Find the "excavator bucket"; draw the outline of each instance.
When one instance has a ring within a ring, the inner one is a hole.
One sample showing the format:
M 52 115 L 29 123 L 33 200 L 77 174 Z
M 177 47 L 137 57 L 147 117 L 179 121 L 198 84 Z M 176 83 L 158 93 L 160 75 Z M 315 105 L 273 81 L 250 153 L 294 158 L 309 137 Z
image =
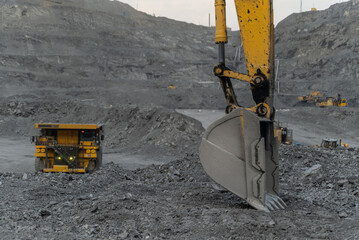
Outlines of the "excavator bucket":
M 278 196 L 278 186 L 279 182 L 278 169 L 278 155 L 277 157 L 278 141 L 274 137 L 273 126 L 273 122 L 269 120 L 260 118 L 254 113 L 243 108 L 239 108 L 213 123 L 205 132 L 200 147 L 200 159 L 203 166 L 208 175 L 216 182 L 245 200 L 254 208 L 267 212 L 278 209 L 282 209 L 286 206 L 282 199 Z

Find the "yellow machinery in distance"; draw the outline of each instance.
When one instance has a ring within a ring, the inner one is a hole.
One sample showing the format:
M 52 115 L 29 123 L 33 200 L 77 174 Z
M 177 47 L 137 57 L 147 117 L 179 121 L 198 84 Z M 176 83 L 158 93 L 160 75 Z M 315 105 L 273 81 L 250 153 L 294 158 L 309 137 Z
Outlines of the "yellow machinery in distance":
M 248 202 L 252 207 L 266 212 L 277 209 L 284 209 L 286 205 L 279 196 L 278 151 L 278 140 L 274 135 L 274 121 L 275 111 L 273 106 L 275 73 L 274 68 L 274 41 L 273 4 L 272 0 L 234 0 L 236 8 L 246 62 L 247 73 L 234 72 L 226 66 L 225 55 L 225 45 L 228 41 L 226 23 L 226 0 L 215 0 L 216 20 L 216 30 L 215 41 L 218 45 L 219 55 L 219 64 L 214 69 L 214 74 L 219 78 L 227 104 L 226 111 L 227 115 L 209 126 L 203 136 L 199 151 L 201 162 L 207 174 L 218 183 Z M 253 98 L 256 105 L 251 107 L 245 107 L 238 104 L 237 98 L 230 79 L 235 79 L 246 82 L 250 85 Z
M 319 91 L 315 91 L 311 94 L 303 96 L 299 96 L 298 99 L 301 103 L 316 103 L 320 100 L 319 99 L 323 97 L 323 96 Z
M 35 161 L 35 171 L 51 172 L 90 173 L 98 169 L 102 164 L 102 150 L 101 143 L 104 139 L 103 132 L 103 127 L 93 124 L 65 124 L 39 123 L 34 126 L 39 129 L 41 133 L 40 136 L 34 136 L 32 139 L 36 146 Z
M 347 148 L 349 147 L 348 144 L 344 143 L 341 139 L 334 139 L 324 138 L 326 139 L 322 139 L 321 147 L 332 149 L 335 149 L 341 147 Z
M 340 94 L 338 94 L 337 97 L 327 97 L 323 99 L 316 103 L 316 106 L 323 107 L 337 106 L 340 107 L 347 107 L 347 100 L 341 98 Z
M 315 91 L 311 94 L 307 95 L 298 97 L 299 102 L 305 104 L 315 104 L 315 106 L 324 107 L 336 106 L 343 107 L 347 107 L 347 100 L 342 98 L 340 94 L 337 95 L 337 97 L 326 97 L 318 91 Z

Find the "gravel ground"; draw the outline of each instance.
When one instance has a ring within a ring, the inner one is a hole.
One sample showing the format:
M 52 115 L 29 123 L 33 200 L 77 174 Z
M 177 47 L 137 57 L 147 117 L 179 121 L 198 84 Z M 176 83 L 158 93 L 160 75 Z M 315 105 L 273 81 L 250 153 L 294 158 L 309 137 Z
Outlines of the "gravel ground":
M 288 206 L 286 210 L 273 212 L 268 214 L 253 209 L 236 196 L 218 186 L 207 177 L 200 164 L 197 155 L 192 154 L 169 164 L 131 171 L 123 169 L 113 163 L 107 164 L 99 171 L 91 175 L 47 174 L 30 173 L 18 174 L 8 173 L 0 174 L 0 190 L 9 194 L 0 194 L 0 231 L 4 239 L 122 239 L 309 239 L 359 239 L 359 197 L 358 150 L 351 149 L 335 151 L 292 146 L 280 148 L 281 168 L 280 172 L 281 194 Z

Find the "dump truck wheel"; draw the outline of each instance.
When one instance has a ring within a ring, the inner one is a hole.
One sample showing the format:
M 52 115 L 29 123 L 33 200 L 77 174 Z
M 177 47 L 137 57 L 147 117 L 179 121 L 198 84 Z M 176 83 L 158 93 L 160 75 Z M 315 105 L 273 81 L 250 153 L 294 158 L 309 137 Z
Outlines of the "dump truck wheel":
M 102 168 L 102 148 L 100 147 L 97 153 L 96 170 L 98 170 L 101 166 Z
M 88 164 L 87 169 L 86 167 L 86 172 L 88 173 L 92 173 L 99 168 L 96 166 L 98 165 L 96 160 L 91 160 Z
M 38 172 L 43 171 L 44 167 L 44 164 L 42 159 L 38 158 L 36 158 L 35 161 L 35 171 Z

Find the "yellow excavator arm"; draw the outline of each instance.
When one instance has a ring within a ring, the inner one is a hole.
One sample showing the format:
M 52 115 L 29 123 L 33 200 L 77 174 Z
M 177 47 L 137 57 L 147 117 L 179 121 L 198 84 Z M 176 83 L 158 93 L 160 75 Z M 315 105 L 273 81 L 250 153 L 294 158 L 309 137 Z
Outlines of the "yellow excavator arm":
M 272 0 L 234 0 L 236 8 L 248 73 L 242 73 L 234 72 L 226 66 L 225 57 L 225 45 L 228 41 L 226 22 L 226 0 L 215 0 L 216 16 L 216 31 L 215 40 L 219 50 L 219 63 L 214 69 L 214 74 L 219 78 L 227 103 L 226 116 L 213 123 L 204 134 L 200 148 L 200 160 L 207 174 L 218 183 L 247 201 L 254 208 L 265 211 L 284 208 L 285 204 L 279 196 L 278 191 L 279 184 L 278 167 L 278 142 L 274 135 L 274 121 L 275 111 L 273 106 L 274 82 L 275 75 L 274 68 L 274 40 L 273 7 Z M 256 106 L 243 107 L 239 105 L 230 79 L 236 79 L 249 83 Z
M 244 0 L 235 0 L 238 19 L 246 62 L 248 74 L 234 72 L 227 68 L 225 62 L 225 45 L 228 41 L 226 22 L 226 7 L 225 0 L 215 0 L 216 14 L 216 30 L 215 41 L 219 48 L 219 65 L 214 68 L 214 73 L 220 80 L 228 103 L 227 113 L 239 107 L 230 79 L 231 78 L 251 83 L 250 84 L 254 100 L 258 106 L 248 109 L 255 112 L 264 117 L 270 118 L 273 104 L 274 80 L 274 36 L 273 13 L 272 1 L 268 0 L 264 1 Z

